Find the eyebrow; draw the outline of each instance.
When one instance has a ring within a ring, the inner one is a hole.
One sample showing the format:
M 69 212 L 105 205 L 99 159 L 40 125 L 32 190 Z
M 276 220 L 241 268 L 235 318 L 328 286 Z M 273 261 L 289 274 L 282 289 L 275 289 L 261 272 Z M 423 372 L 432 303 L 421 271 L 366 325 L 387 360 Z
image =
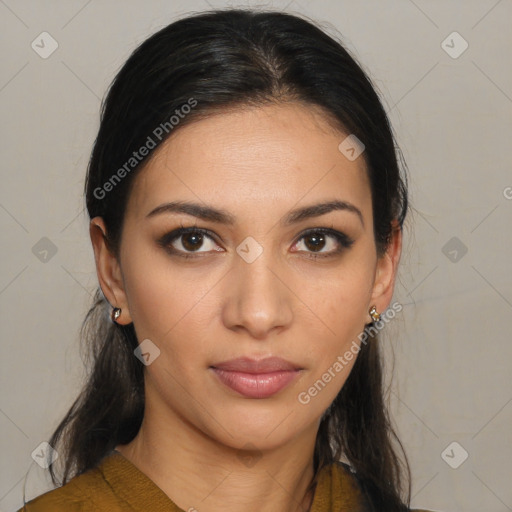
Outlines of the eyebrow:
M 225 210 L 186 201 L 173 201 L 158 206 L 148 213 L 146 217 L 152 217 L 166 213 L 182 213 L 213 222 L 221 224 L 232 225 L 236 224 L 236 217 Z M 316 217 L 335 211 L 346 211 L 356 214 L 364 227 L 363 215 L 358 207 L 346 201 L 336 200 L 329 201 L 295 209 L 287 213 L 281 221 L 281 224 L 288 226 L 302 221 L 308 219 Z

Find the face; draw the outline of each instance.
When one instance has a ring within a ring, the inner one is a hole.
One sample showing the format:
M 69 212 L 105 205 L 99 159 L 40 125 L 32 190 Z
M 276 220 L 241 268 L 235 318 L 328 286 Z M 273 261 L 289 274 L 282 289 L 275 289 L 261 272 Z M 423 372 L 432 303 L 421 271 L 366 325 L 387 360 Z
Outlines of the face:
M 341 371 L 335 363 L 351 348 L 370 319 L 368 312 L 373 303 L 381 313 L 390 303 L 400 246 L 397 241 L 381 259 L 377 257 L 373 228 L 371 194 L 363 155 L 351 162 L 337 148 L 347 135 L 333 129 L 319 112 L 302 104 L 290 103 L 221 113 L 179 128 L 157 151 L 147 166 L 137 175 L 127 206 L 118 261 L 107 252 L 98 233 L 106 228 L 99 217 L 91 222 L 91 231 L 101 285 L 111 304 L 122 308 L 121 325 L 133 322 L 140 344 L 144 339 L 151 363 L 145 367 L 147 406 L 170 424 L 186 425 L 223 444 L 238 449 L 249 443 L 262 449 L 276 447 L 303 435 L 315 436 L 320 419 L 345 382 L 357 357 L 344 361 Z M 185 211 L 169 205 L 176 202 L 198 205 Z M 331 206 L 315 211 L 309 207 L 331 202 Z

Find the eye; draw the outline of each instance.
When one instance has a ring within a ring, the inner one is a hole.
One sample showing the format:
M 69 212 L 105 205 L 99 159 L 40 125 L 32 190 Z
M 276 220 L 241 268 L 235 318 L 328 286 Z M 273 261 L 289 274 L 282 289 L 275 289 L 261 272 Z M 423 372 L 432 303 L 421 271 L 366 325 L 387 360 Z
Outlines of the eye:
M 214 236 L 204 229 L 196 227 L 181 227 L 165 235 L 158 241 L 159 245 L 163 247 L 173 254 L 186 258 L 194 258 L 196 253 L 207 253 L 212 251 L 221 252 L 221 250 L 209 247 L 207 243 L 205 248 L 205 241 L 209 241 L 215 243 Z M 333 256 L 352 246 L 355 241 L 343 233 L 330 228 L 313 228 L 302 234 L 298 241 L 294 245 L 294 247 L 302 245 L 307 248 L 298 252 L 305 252 L 309 253 L 309 258 L 315 259 Z M 327 250 L 322 250 L 327 247 Z M 302 242 L 304 239 L 306 243 Z
M 355 241 L 343 233 L 330 228 L 315 228 L 303 233 L 296 244 L 305 246 L 307 252 L 312 251 L 310 257 L 314 259 L 332 256 L 339 254 L 345 249 L 350 248 Z M 322 251 L 326 246 L 328 250 Z M 304 240 L 307 242 L 300 242 Z M 329 238 L 331 241 L 329 244 Z
M 209 252 L 212 250 L 218 251 L 218 249 L 213 249 L 206 244 L 206 250 L 200 251 L 205 245 L 205 240 L 214 241 L 213 237 L 209 234 L 207 230 L 195 227 L 182 227 L 165 235 L 157 242 L 172 253 L 186 258 L 193 257 L 193 253 L 200 253 Z

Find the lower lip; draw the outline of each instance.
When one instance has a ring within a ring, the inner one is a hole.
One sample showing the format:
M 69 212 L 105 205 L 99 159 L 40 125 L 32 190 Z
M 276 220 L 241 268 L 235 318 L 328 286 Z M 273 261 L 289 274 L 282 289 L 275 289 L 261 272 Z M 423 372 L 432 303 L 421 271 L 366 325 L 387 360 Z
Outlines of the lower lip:
M 280 371 L 258 374 L 253 374 L 233 371 L 229 371 L 213 368 L 213 370 L 218 377 L 225 385 L 244 396 L 251 398 L 266 398 L 275 394 L 283 389 L 293 380 L 298 376 L 299 370 L 291 371 Z

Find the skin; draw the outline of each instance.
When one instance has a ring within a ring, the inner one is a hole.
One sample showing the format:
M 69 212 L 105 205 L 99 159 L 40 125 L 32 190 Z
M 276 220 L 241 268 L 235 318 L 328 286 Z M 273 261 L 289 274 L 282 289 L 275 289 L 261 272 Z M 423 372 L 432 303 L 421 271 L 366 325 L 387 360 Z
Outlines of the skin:
M 137 176 L 127 206 L 118 259 L 106 249 L 104 219 L 92 218 L 90 229 L 100 285 L 111 306 L 123 308 L 118 324 L 134 323 L 139 342 L 149 338 L 161 352 L 145 369 L 146 407 L 142 428 L 131 443 L 116 448 L 160 487 L 182 510 L 265 512 L 309 510 L 313 497 L 305 492 L 313 476 L 314 444 L 320 419 L 347 379 L 355 358 L 306 405 L 297 401 L 298 394 L 308 389 L 346 351 L 371 319 L 368 312 L 373 304 L 382 313 L 391 301 L 402 242 L 400 230 L 396 230 L 386 253 L 378 258 L 373 233 L 371 194 L 363 156 L 350 162 L 337 148 L 346 135 L 332 127 L 318 110 L 295 102 L 227 111 L 178 128 Z M 241 396 L 220 382 L 209 366 L 241 356 L 259 358 L 276 355 L 301 366 L 300 376 L 284 389 L 267 399 L 253 399 Z M 186 200 L 225 209 L 237 218 L 234 226 L 224 225 L 175 212 L 146 217 L 155 207 L 172 200 Z M 285 227 L 279 221 L 292 209 L 334 199 L 348 201 L 359 209 L 363 218 L 347 210 L 334 211 Z M 173 255 L 158 244 L 159 238 L 182 225 L 203 228 L 215 234 L 215 238 L 203 237 L 203 244 L 191 245 L 186 235 L 171 242 L 176 249 L 199 254 L 195 259 Z M 334 255 L 339 243 L 328 234 L 316 251 L 310 237 L 300 238 L 305 229 L 325 227 L 340 231 L 354 240 L 352 246 Z M 264 248 L 262 254 L 249 264 L 235 250 L 250 235 Z M 318 253 L 333 254 L 323 259 L 310 257 Z

